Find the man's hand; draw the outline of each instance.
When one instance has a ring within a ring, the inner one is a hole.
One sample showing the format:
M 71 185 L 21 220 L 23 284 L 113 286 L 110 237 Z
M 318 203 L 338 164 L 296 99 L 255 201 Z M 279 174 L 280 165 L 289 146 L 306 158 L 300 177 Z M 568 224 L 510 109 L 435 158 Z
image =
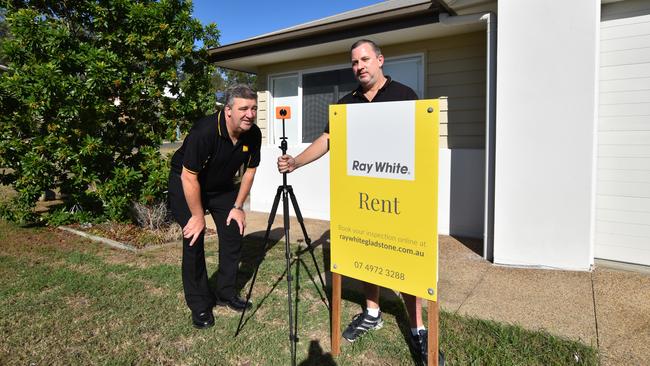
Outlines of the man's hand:
M 205 228 L 205 219 L 203 215 L 197 216 L 192 215 L 187 223 L 183 228 L 183 234 L 184 238 L 193 238 L 189 244 L 192 247 L 198 237 L 203 231 Z
M 285 172 L 289 173 L 296 169 L 296 163 L 294 158 L 290 155 L 285 154 L 279 157 L 277 163 L 279 172 L 281 173 L 285 173 Z
M 241 209 L 236 208 L 232 208 L 226 220 L 226 225 L 229 226 L 231 221 L 231 220 L 235 220 L 237 223 L 239 227 L 240 231 L 240 235 L 243 235 L 244 229 L 246 227 L 245 216 L 245 212 Z

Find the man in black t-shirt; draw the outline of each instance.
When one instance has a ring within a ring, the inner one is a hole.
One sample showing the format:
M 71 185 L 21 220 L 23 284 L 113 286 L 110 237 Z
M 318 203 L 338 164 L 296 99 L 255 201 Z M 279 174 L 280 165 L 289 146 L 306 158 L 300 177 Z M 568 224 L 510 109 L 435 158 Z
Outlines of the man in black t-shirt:
M 413 100 L 418 99 L 417 95 L 411 88 L 391 79 L 390 76 L 384 75 L 382 69 L 384 58 L 379 48 L 373 41 L 362 39 L 353 44 L 350 51 L 352 70 L 359 83 L 359 87 L 339 100 L 337 104 L 368 103 Z M 354 318 L 343 333 L 343 337 L 352 343 L 370 330 L 379 329 L 384 325 L 379 308 L 379 286 L 364 282 L 364 290 L 366 298 L 366 310 Z M 323 156 L 329 150 L 329 122 L 323 134 L 295 158 L 289 155 L 284 155 L 278 158 L 278 168 L 281 173 L 290 172 Z M 427 346 L 427 331 L 423 325 L 421 313 L 421 299 L 409 294 L 402 294 L 408 312 L 411 328 L 412 344 L 426 365 L 428 353 Z
M 183 229 L 183 248 L 182 275 L 185 300 L 192 313 L 193 325 L 198 328 L 208 328 L 214 324 L 212 309 L 215 305 L 224 305 L 240 312 L 251 305 L 240 298 L 235 287 L 241 252 L 242 238 L 245 226 L 245 214 L 243 204 L 249 194 L 260 159 L 261 133 L 255 122 L 257 110 L 257 97 L 255 92 L 246 85 L 237 85 L 227 90 L 225 108 L 217 114 L 202 118 L 195 123 L 181 146 L 172 157 L 168 191 L 171 209 L 175 219 Z M 210 212 L 216 225 L 219 239 L 219 261 L 216 294 L 209 289 L 204 249 L 205 209 Z M 233 181 L 234 176 L 243 164 L 245 168 L 238 190 Z

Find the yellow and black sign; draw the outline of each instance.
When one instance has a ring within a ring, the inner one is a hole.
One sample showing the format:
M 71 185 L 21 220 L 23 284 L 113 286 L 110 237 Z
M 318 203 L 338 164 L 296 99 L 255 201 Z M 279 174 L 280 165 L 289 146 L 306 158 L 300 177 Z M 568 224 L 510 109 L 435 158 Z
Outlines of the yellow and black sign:
M 331 203 L 331 271 L 337 273 L 437 302 L 438 254 L 437 220 L 438 216 L 438 187 L 439 117 L 438 100 L 413 101 L 335 105 L 330 106 Z

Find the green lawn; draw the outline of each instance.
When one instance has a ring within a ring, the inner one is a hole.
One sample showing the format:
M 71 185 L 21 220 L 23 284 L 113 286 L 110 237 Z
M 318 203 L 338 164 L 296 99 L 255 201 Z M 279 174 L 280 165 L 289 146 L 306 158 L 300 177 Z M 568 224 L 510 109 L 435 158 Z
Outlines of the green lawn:
M 253 298 L 256 306 L 247 315 L 245 326 L 238 337 L 233 337 L 240 316 L 231 310 L 215 308 L 216 326 L 207 330 L 196 330 L 190 326 L 190 314 L 184 303 L 180 275 L 180 246 L 160 248 L 143 254 L 133 254 L 111 249 L 53 229 L 34 228 L 23 229 L 0 220 L 0 365 L 141 364 L 208 365 L 290 365 L 283 243 L 274 246 L 260 268 Z M 597 365 L 597 351 L 585 345 L 517 327 L 463 317 L 441 312 L 441 349 L 445 352 L 448 365 Z M 382 302 L 386 324 L 383 329 L 369 334 L 354 344 L 343 343 L 341 355 L 334 360 L 329 353 L 329 313 L 310 277 L 314 272 L 310 257 L 304 256 L 306 268 L 300 265 L 299 282 L 297 363 L 301 365 L 411 365 L 416 364 L 405 340 L 406 329 L 405 312 L 400 301 Z M 346 323 L 358 310 L 363 297 L 349 290 L 344 292 L 342 323 Z M 257 241 L 246 242 L 246 251 L 241 275 L 242 285 L 252 276 L 252 259 L 261 246 Z M 208 244 L 209 270 L 214 272 L 216 243 Z

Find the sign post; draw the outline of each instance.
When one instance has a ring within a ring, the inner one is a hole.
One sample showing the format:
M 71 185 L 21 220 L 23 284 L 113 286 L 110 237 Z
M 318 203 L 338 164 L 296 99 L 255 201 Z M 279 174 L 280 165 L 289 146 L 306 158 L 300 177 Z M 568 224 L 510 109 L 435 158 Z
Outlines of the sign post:
M 437 225 L 439 130 L 439 115 L 438 100 L 422 100 L 378 103 L 366 103 L 330 106 L 330 114 L 331 270 L 333 274 L 333 307 L 332 354 L 338 355 L 340 285 L 340 274 L 429 300 L 429 345 L 431 365 L 438 365 L 438 345 L 431 342 L 438 339 L 437 319 L 438 239 Z

